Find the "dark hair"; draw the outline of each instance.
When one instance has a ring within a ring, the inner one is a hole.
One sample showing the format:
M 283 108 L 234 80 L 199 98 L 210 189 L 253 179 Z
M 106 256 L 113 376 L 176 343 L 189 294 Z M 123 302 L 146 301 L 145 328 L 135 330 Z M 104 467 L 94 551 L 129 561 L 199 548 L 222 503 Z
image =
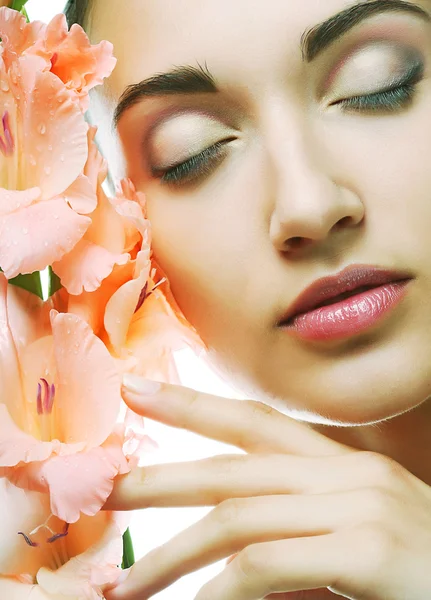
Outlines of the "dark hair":
M 68 0 L 66 6 L 64 10 L 69 28 L 75 23 L 83 26 L 85 17 L 89 4 L 89 0 Z

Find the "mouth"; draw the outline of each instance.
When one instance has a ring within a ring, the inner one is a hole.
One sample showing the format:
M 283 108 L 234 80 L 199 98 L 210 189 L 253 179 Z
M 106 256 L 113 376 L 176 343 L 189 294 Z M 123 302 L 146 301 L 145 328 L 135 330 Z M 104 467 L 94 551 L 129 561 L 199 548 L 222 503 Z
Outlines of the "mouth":
M 277 323 L 279 327 L 304 339 L 320 341 L 347 337 L 370 327 L 399 303 L 406 294 L 406 284 L 414 278 L 411 273 L 386 270 L 366 265 L 352 265 L 335 275 L 317 280 L 302 292 Z
M 286 320 L 283 324 L 287 325 L 293 322 L 294 319 L 302 314 L 327 306 L 333 305 L 338 303 L 348 298 L 358 295 L 362 293 L 370 290 L 375 289 L 380 286 L 372 285 L 366 286 L 361 286 L 353 290 L 347 291 L 340 294 L 336 296 L 330 298 L 322 302 L 317 304 L 306 311 L 296 313 Z

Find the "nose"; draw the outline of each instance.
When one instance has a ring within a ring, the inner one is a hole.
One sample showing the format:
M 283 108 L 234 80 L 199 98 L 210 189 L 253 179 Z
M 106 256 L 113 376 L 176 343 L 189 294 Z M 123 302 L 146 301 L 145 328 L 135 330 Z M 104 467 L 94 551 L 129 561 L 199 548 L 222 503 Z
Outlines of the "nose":
M 276 159 L 272 159 L 272 188 L 273 200 L 269 231 L 272 244 L 277 250 L 294 252 L 329 239 L 337 231 L 355 227 L 364 220 L 364 204 L 356 192 L 345 184 L 345 174 L 337 173 L 336 158 L 330 160 L 326 151 L 319 144 L 315 136 L 309 136 L 307 140 L 298 136 L 283 145 L 284 151 L 280 154 L 280 146 Z

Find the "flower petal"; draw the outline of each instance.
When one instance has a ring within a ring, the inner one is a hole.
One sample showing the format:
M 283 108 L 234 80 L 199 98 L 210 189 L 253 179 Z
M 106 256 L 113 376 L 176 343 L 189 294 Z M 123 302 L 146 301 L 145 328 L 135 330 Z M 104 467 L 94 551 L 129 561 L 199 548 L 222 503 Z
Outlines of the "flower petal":
M 127 460 L 122 450 L 122 446 L 124 437 L 117 433 L 110 436 L 102 446 L 68 456 L 53 456 L 47 461 L 29 464 L 17 469 L 22 482 L 17 482 L 16 473 L 12 481 L 16 484 L 27 489 L 50 493 L 51 512 L 65 522 L 74 523 L 79 519 L 81 512 L 89 516 L 93 516 L 102 508 L 113 489 L 114 479 L 118 474 L 122 474 L 130 471 Z
M 8 286 L 7 281 L 4 275 L 0 272 L 0 402 L 6 403 L 10 408 L 13 419 L 21 425 L 23 421 L 22 411 L 20 410 L 23 400 L 17 350 L 10 327 L 8 309 L 7 303 L 8 299 Z M 0 430 L 1 432 L 2 424 L 2 418 L 0 412 Z M 2 437 L 0 432 L 0 447 L 1 448 Z
M 26 112 L 24 123 L 23 156 L 25 168 L 24 175 L 24 187 L 40 186 L 43 198 L 48 199 L 63 193 L 76 179 L 83 169 L 87 159 L 88 151 L 87 133 L 88 127 L 78 106 L 70 97 L 62 82 L 50 71 L 36 74 L 34 88 L 24 91 L 32 96 Z
M 60 600 L 54 598 L 50 595 L 46 594 L 39 586 L 21 582 L 14 578 L 8 578 L 0 576 L 0 598 L 10 600 Z M 100 596 L 99 598 L 96 600 L 100 600 Z
M 53 263 L 53 270 L 60 278 L 62 284 L 71 295 L 79 295 L 82 291 L 93 292 L 99 288 L 101 283 L 112 271 L 115 264 L 123 265 L 128 262 L 129 254 L 113 254 L 106 249 L 87 240 L 83 239 L 67 254 L 58 262 Z
M 97 446 L 103 443 L 111 433 L 116 421 L 121 403 L 121 382 L 114 360 L 101 340 L 95 336 L 89 325 L 77 316 L 70 314 L 62 314 L 51 311 L 51 318 L 58 377 L 57 402 L 59 426 L 63 433 L 63 441 L 70 443 L 84 441 L 88 448 Z
M 49 442 L 40 441 L 32 436 L 27 434 L 17 427 L 4 404 L 0 404 L 0 467 L 14 467 L 22 463 L 29 463 L 35 461 L 44 461 L 53 454 L 64 455 L 68 455 L 73 454 L 83 449 L 84 443 L 68 444 L 63 444 L 56 440 Z M 21 484 L 18 479 L 15 483 L 21 487 L 27 487 L 25 483 Z M 10 473 L 5 473 L 12 478 L 16 469 Z M 5 475 L 4 471 L 0 471 L 0 477 Z
M 37 574 L 37 580 L 40 586 L 47 594 L 64 596 L 68 598 L 84 598 L 88 600 L 101 600 L 100 588 L 115 582 L 121 573 L 121 569 L 117 565 L 121 564 L 123 546 L 122 541 L 123 525 L 124 518 L 117 519 L 115 514 L 107 511 L 102 511 L 93 517 L 83 517 L 76 523 L 71 525 L 67 539 L 67 544 L 69 555 L 73 556 L 67 563 L 55 571 L 42 567 Z M 84 550 L 80 554 L 76 551 L 78 547 L 84 545 Z M 79 537 L 81 543 L 77 542 Z
M 67 197 L 68 203 L 72 209 L 81 214 L 89 214 L 93 212 L 97 205 L 97 197 L 95 191 L 89 178 L 84 175 L 80 174 L 77 178 L 65 192 L 65 196 Z
M 0 187 L 0 215 L 5 215 L 18 210 L 26 208 L 35 202 L 40 196 L 41 192 L 38 186 L 21 191 L 8 190 Z
M 0 265 L 8 279 L 12 278 L 21 273 L 31 273 L 38 270 L 42 270 L 69 252 L 83 236 L 91 223 L 91 219 L 77 214 L 68 205 L 64 198 L 59 197 L 54 199 L 38 203 L 0 218 Z
M 0 573 L 4 575 L 17 575 L 28 573 L 34 577 L 41 566 L 47 563 L 46 548 L 42 547 L 32 547 L 28 545 L 22 535 L 17 534 L 20 530 L 27 535 L 36 527 L 45 522 L 50 513 L 48 496 L 35 492 L 30 492 L 16 487 L 3 476 L 0 480 L 0 504 L 2 511 L 2 520 L 0 542 Z M 0 598 L 5 600 L 10 597 L 2 594 L 0 584 Z
M 114 293 L 106 305 L 104 324 L 114 351 L 120 356 L 122 348 L 126 341 L 127 333 L 141 294 L 145 286 L 150 273 L 151 263 L 149 258 L 150 254 L 150 250 L 148 249 L 139 253 L 136 261 L 137 277 L 127 282 Z M 145 344 L 145 338 L 143 338 L 143 344 Z

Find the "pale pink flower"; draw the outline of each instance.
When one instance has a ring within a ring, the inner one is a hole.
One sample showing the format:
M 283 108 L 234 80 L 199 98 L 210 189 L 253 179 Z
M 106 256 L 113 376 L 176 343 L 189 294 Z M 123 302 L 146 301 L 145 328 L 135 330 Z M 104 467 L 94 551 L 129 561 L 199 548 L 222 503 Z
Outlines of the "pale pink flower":
M 2 534 L 0 538 L 0 597 L 5 600 L 69 600 L 76 599 L 100 600 L 104 587 L 113 584 L 121 573 L 122 547 L 122 535 L 127 526 L 127 515 L 103 511 L 92 517 L 83 516 L 76 522 L 70 525 L 50 514 L 49 497 L 45 494 L 23 490 L 10 483 L 7 478 L 0 478 L 0 502 L 2 509 Z
M 23 305 L 22 299 L 29 293 L 7 284 L 4 275 L 0 274 L 0 321 L 2 325 L 0 341 L 0 364 L 3 370 L 0 382 L 0 473 L 19 487 L 49 493 L 52 513 L 68 523 L 76 522 L 80 514 L 93 515 L 99 511 L 112 491 L 114 476 L 130 471 L 130 466 L 122 446 L 128 438 L 125 424 L 117 423 L 121 401 L 121 382 L 116 363 L 101 340 L 95 336 L 88 324 L 77 316 L 51 310 L 47 319 L 45 306 L 35 306 L 30 312 L 28 302 Z
M 1 41 L 0 72 L 0 267 L 9 279 L 21 273 L 29 273 L 43 269 L 70 252 L 81 239 L 91 224 L 90 216 L 97 204 L 95 188 L 83 171 L 89 157 L 89 150 L 93 142 L 82 114 L 82 106 L 88 89 L 112 70 L 112 47 L 108 44 L 93 47 L 75 32 L 71 38 L 53 30 L 55 24 L 61 24 L 63 16 L 47 26 L 40 23 L 26 23 L 25 18 L 16 11 L 2 7 L 0 11 L 0 35 Z M 53 61 L 60 64 L 63 76 L 67 65 L 74 82 L 54 72 Z M 79 36 L 83 54 L 87 58 L 88 66 L 79 63 L 80 57 L 76 43 Z
M 64 14 L 57 14 L 48 25 L 45 34 L 43 50 L 49 53 L 52 66 L 50 70 L 58 76 L 78 99 L 84 112 L 88 107 L 88 93 L 90 89 L 102 83 L 103 79 L 110 75 L 116 63 L 116 59 L 112 56 L 113 46 L 109 41 L 102 41 L 96 45 L 91 45 L 87 36 L 81 26 L 74 24 L 68 32 L 66 19 Z
M 92 127 L 89 132 L 89 156 L 83 173 L 91 183 L 93 191 L 97 197 L 97 206 L 91 216 L 92 222 L 85 234 L 72 250 L 52 265 L 54 271 L 59 277 L 62 284 L 70 294 L 78 295 L 84 292 L 92 292 L 98 289 L 103 281 L 112 273 L 116 265 L 125 266 L 124 272 L 125 280 L 132 279 L 138 254 L 142 251 L 149 255 L 149 223 L 144 220 L 142 212 L 136 198 L 108 198 L 101 186 L 106 175 L 106 163 L 99 153 L 93 140 L 97 129 Z M 148 275 L 148 271 L 141 276 L 144 280 L 143 286 Z M 141 249 L 136 249 L 139 244 Z
M 56 75 L 64 84 L 72 99 L 77 101 L 83 112 L 88 108 L 88 93 L 90 89 L 102 83 L 104 78 L 109 76 L 116 64 L 116 60 L 113 56 L 113 45 L 107 41 L 102 41 L 96 45 L 92 45 L 84 31 L 79 25 L 74 24 L 68 32 L 66 19 L 64 14 L 57 14 L 48 25 L 38 21 L 27 23 L 25 17 L 16 11 L 6 8 L 0 2 L 0 32 L 3 49 L 3 60 L 8 70 L 14 62 L 31 57 L 38 59 L 33 61 L 40 71 L 49 71 Z
M 174 351 L 189 346 L 198 351 L 203 348 L 203 343 L 193 328 L 185 319 L 172 296 L 167 279 L 153 259 L 151 251 L 151 232 L 149 222 L 146 218 L 145 194 L 137 192 L 130 180 L 124 179 L 115 199 L 108 199 L 102 191 L 96 212 L 100 211 L 98 223 L 100 240 L 104 239 L 112 245 L 116 244 L 117 252 L 123 243 L 123 251 L 127 253 L 128 259 L 123 265 L 119 260 L 110 273 L 94 291 L 90 289 L 68 299 L 68 311 L 79 315 L 90 323 L 94 332 L 102 339 L 113 356 L 119 360 L 118 367 L 121 371 L 130 371 L 161 381 L 180 383 L 173 356 Z M 71 288 L 73 274 L 79 271 L 66 262 L 61 271 L 62 282 L 70 292 L 78 291 L 78 285 Z M 85 236 L 77 248 L 85 243 Z M 56 273 L 61 275 L 55 264 Z M 69 255 L 75 256 L 75 249 Z M 67 255 L 62 262 L 68 260 Z

